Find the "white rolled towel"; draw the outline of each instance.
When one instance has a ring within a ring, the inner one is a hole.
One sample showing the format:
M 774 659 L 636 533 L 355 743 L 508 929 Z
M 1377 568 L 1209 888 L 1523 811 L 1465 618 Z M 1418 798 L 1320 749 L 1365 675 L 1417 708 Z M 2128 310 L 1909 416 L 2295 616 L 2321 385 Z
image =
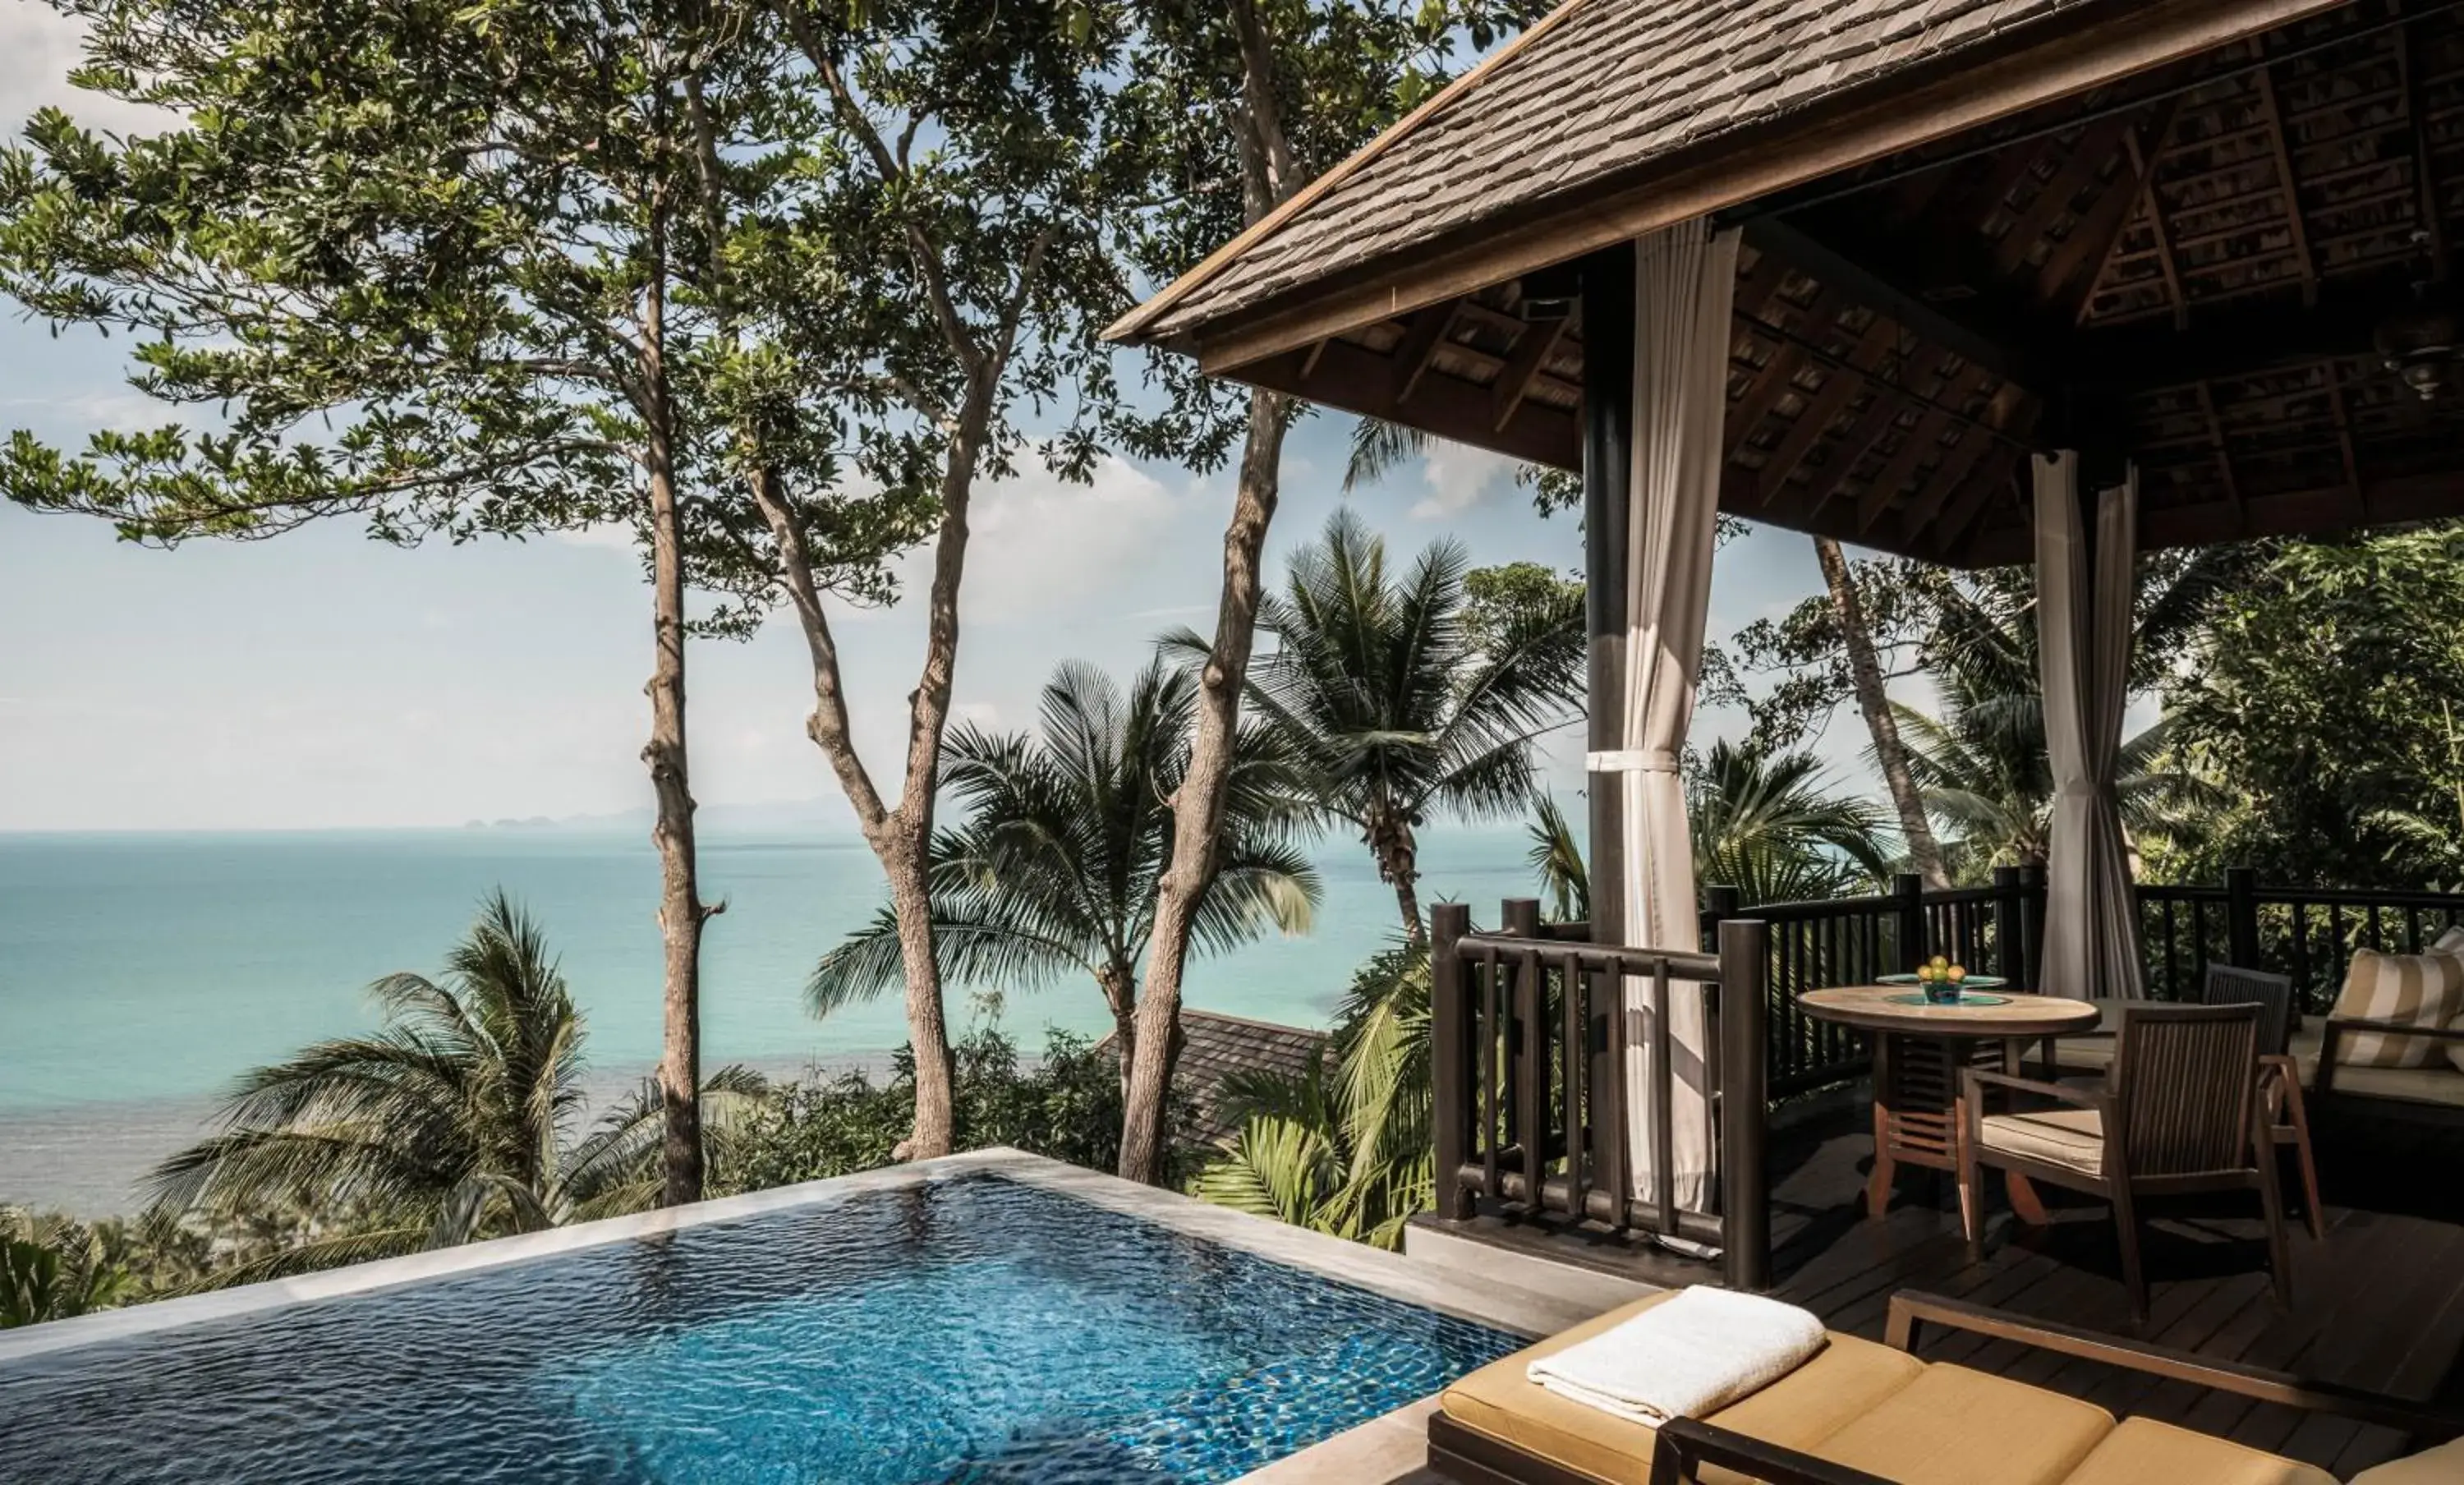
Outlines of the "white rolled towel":
M 1704 1417 L 1783 1378 L 1823 1349 L 1826 1335 L 1819 1319 L 1806 1310 L 1771 1299 L 1710 1287 L 1693 1287 L 1602 1333 L 1528 1364 L 1529 1380 L 1569 1399 L 1653 1428 L 1671 1417 Z

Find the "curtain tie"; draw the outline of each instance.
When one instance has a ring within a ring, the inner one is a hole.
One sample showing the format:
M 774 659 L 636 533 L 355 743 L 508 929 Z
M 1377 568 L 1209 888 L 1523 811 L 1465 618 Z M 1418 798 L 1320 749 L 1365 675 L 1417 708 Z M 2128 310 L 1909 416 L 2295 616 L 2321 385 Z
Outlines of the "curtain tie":
M 1585 759 L 1586 771 L 1594 773 L 1611 773 L 1633 772 L 1673 774 L 1680 772 L 1678 752 L 1667 748 L 1625 749 L 1587 752 Z

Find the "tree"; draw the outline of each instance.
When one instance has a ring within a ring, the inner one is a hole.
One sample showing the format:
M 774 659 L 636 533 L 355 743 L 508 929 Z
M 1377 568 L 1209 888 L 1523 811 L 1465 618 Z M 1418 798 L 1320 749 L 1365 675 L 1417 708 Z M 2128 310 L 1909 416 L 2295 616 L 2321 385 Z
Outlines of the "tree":
M 1127 59 L 1148 143 L 1171 183 L 1158 207 L 1135 219 L 1129 265 L 1157 282 L 1169 280 L 1280 207 L 1314 174 L 1331 166 L 1441 85 L 1463 42 L 1476 54 L 1550 9 L 1547 0 L 1381 0 L 1364 6 L 1327 0 L 1234 0 L 1224 7 L 1161 0 L 1139 8 L 1139 35 Z M 1217 621 L 1203 666 L 1192 758 L 1177 799 L 1173 851 L 1161 879 L 1125 1118 L 1120 1175 L 1146 1182 L 1157 1179 L 1186 957 L 1221 830 L 1263 584 L 1262 554 L 1280 494 L 1281 454 L 1295 404 L 1281 394 L 1254 388 L 1247 393 L 1233 508 L 1225 532 Z M 1194 422 L 1228 412 L 1226 392 L 1169 364 L 1175 402 Z
M 1948 855 L 1958 876 L 1974 879 L 1994 863 L 2041 864 L 2049 847 L 2054 783 L 2047 745 L 2034 601 L 2015 580 L 1947 591 L 1926 643 L 1928 669 L 1942 701 L 1939 717 L 1897 705 L 1898 723 L 1908 740 L 1910 767 L 1928 810 L 1950 826 L 1956 841 Z M 2167 558 L 2143 565 L 2133 645 L 2131 681 L 2135 689 L 2152 684 L 2194 632 L 2224 580 L 2244 560 L 2230 553 L 2202 553 L 2189 559 Z M 2213 804 L 2195 778 L 2166 762 L 2167 729 L 2162 722 L 2123 741 L 2117 758 L 2117 784 L 2124 827 L 2136 836 L 2163 833 L 2183 815 Z
M 1173 799 L 1186 769 L 1196 681 L 1157 659 L 1135 677 L 1127 697 L 1101 672 L 1078 663 L 1061 666 L 1043 692 L 1041 736 L 992 734 L 968 725 L 951 737 L 941 785 L 967 810 L 963 825 L 935 833 L 932 866 L 932 932 L 945 980 L 1003 990 L 1041 987 L 1069 973 L 1091 976 L 1112 1015 L 1124 1077 L 1134 1048 L 1136 974 L 1153 930 L 1156 879 L 1170 845 Z M 1264 731 L 1251 725 L 1239 738 L 1215 873 L 1194 921 L 1194 939 L 1205 951 L 1225 951 L 1271 930 L 1307 933 L 1320 894 L 1317 873 L 1297 840 L 1315 824 L 1304 794 L 1305 781 Z M 887 909 L 824 957 L 807 988 L 815 1015 L 883 993 L 902 976 L 896 913 Z
M 1805 752 L 1768 753 L 1755 746 L 1720 742 L 1705 755 L 1688 760 L 1686 793 L 1696 875 L 1700 883 L 1735 886 L 1747 905 L 1827 898 L 1880 881 L 1892 864 L 1878 812 L 1861 801 L 1834 793 L 1825 788 L 1818 761 Z
M 1542 793 L 1535 801 L 1528 831 L 1531 843 L 1526 858 L 1534 871 L 1551 920 L 1586 922 L 1593 917 L 1587 861 L 1582 843 L 1551 794 Z
M 2464 883 L 2464 527 L 2452 523 L 2339 543 L 2293 543 L 2271 554 L 2250 581 L 2219 596 L 2192 662 L 2167 677 L 2165 696 L 2171 752 L 2221 796 L 2197 828 L 2180 831 L 2173 869 L 2211 881 L 2227 866 L 2249 865 L 2277 882 L 2419 888 Z
M 313 1218 L 306 1239 L 220 1276 L 225 1283 L 384 1256 L 649 1208 L 663 1197 L 663 1099 L 653 1088 L 610 1112 L 587 1137 L 576 1138 L 584 1100 L 585 1026 L 538 926 L 499 893 L 487 900 L 468 935 L 449 953 L 441 981 L 405 972 L 386 976 L 369 987 L 383 1021 L 376 1032 L 313 1044 L 289 1060 L 247 1073 L 220 1113 L 224 1130 L 167 1159 L 148 1178 L 155 1204 L 167 1212 L 219 1214 L 301 1208 Z M 712 1135 L 724 1139 L 762 1095 L 762 1080 L 739 1068 L 726 1068 L 698 1090 Z
M 1250 700 L 1311 782 L 1318 809 L 1357 829 L 1394 893 L 1406 938 L 1419 942 L 1426 935 L 1417 891 L 1418 831 L 1433 813 L 1485 819 L 1521 810 L 1531 799 L 1536 740 L 1576 716 L 1586 642 L 1580 594 L 1554 584 L 1533 589 L 1527 604 L 1486 614 L 1487 643 L 1477 643 L 1465 588 L 1467 559 L 1452 541 L 1432 545 L 1401 575 L 1389 579 L 1383 543 L 1347 510 L 1337 510 L 1319 541 L 1293 554 L 1285 591 L 1261 603 L 1258 624 L 1276 645 L 1250 675 Z M 1203 641 L 1185 633 L 1175 642 L 1187 654 L 1203 654 Z
M 1086 478 L 1114 399 L 1097 331 L 1126 297 L 1113 254 L 1113 213 L 1141 185 L 1147 156 L 1118 131 L 1120 17 L 1109 9 L 1003 6 L 996 0 L 896 0 L 861 6 L 771 0 L 749 26 L 777 22 L 793 53 L 780 64 L 813 91 L 812 106 L 781 122 L 816 142 L 751 161 L 706 145 L 697 158 L 715 194 L 765 201 L 710 233 L 735 344 L 722 376 L 737 397 L 730 421 L 732 455 L 757 532 L 718 547 L 745 593 L 785 603 L 805 640 L 814 703 L 808 725 L 890 883 L 916 1073 L 911 1157 L 936 1157 L 952 1148 L 952 1062 L 932 916 L 935 793 L 960 647 L 959 603 L 977 483 L 1015 473 L 1030 454 L 1064 477 Z M 827 553 L 812 548 L 798 500 L 870 488 L 884 494 L 848 502 L 896 529 L 899 512 L 928 511 L 933 548 L 922 662 L 908 703 L 897 793 L 887 796 L 857 746 L 827 596 Z M 1067 426 L 1034 440 L 1021 419 L 1059 406 Z M 811 415 L 814 388 L 833 388 L 832 417 Z
M 58 0 L 91 24 L 82 84 L 187 120 L 157 137 L 102 139 L 46 110 L 28 128 L 31 146 L 0 154 L 0 287 L 53 325 L 128 333 L 137 387 L 186 417 L 144 432 L 99 432 L 74 455 L 17 432 L 0 462 L 0 488 L 28 507 L 100 515 L 137 541 L 269 537 L 323 516 L 358 517 L 387 541 L 525 534 L 615 521 L 643 543 L 652 592 L 649 771 L 661 870 L 666 1201 L 699 1196 L 699 945 L 711 905 L 699 897 L 686 726 L 686 589 L 698 561 L 731 550 L 739 533 L 705 518 L 736 475 L 727 427 L 736 393 L 711 270 L 740 180 L 697 169 L 713 154 L 778 165 L 777 134 L 799 130 L 799 84 L 759 33 L 692 4 L 341 3 L 274 10 L 215 0 Z M 812 438 L 774 441 L 765 469 L 792 498 L 788 521 L 816 573 L 811 587 L 880 596 L 904 528 L 865 509 L 852 521 L 829 488 L 827 448 Z

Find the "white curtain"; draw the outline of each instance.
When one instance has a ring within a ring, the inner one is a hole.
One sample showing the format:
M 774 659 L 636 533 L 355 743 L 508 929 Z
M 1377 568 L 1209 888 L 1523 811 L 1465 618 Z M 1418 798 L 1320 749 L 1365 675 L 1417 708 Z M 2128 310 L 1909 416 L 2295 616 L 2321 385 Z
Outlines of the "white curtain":
M 2041 679 L 2048 752 L 2055 787 L 2048 853 L 2048 898 L 2041 989 L 2047 993 L 2077 998 L 2138 998 L 2144 994 L 2139 925 L 2117 792 L 2118 763 L 2125 710 L 2133 622 L 2138 490 L 2136 467 L 2098 497 L 2094 548 L 2084 539 L 2076 452 L 2035 458 L 2035 520 Z
M 1627 609 L 1629 627 L 1620 751 L 1594 761 L 1594 767 L 1617 774 L 1622 802 L 1625 936 L 1630 944 L 1693 951 L 1700 946 L 1696 885 L 1679 761 L 1693 711 L 1710 587 L 1723 445 L 1738 234 L 1696 219 L 1639 241 Z M 1657 1112 L 1652 1101 L 1652 1011 L 1649 981 L 1628 981 L 1629 1026 L 1637 1029 L 1628 1053 L 1629 1135 L 1638 1199 L 1657 1202 L 1664 1175 L 1681 1207 L 1708 1209 L 1716 1175 L 1707 1060 L 1712 1054 L 1700 989 L 1692 985 L 1673 985 L 1670 1002 L 1673 1171 L 1657 1170 Z

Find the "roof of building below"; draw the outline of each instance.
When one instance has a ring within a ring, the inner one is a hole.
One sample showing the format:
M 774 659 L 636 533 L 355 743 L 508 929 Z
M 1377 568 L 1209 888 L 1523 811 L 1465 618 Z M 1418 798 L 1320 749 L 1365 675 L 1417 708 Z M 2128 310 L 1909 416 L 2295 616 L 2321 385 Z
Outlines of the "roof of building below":
M 1298 1076 L 1328 1040 L 1327 1032 L 1184 1008 L 1181 1012 L 1183 1046 L 1177 1064 L 1176 1078 L 1196 1103 L 1199 1117 L 1198 1137 L 1210 1143 L 1237 1134 L 1237 1124 L 1225 1119 L 1221 1106 L 1221 1084 L 1233 1073 L 1256 1073 Z M 1108 1034 L 1098 1045 L 1098 1052 L 1112 1048 L 1115 1038 Z

